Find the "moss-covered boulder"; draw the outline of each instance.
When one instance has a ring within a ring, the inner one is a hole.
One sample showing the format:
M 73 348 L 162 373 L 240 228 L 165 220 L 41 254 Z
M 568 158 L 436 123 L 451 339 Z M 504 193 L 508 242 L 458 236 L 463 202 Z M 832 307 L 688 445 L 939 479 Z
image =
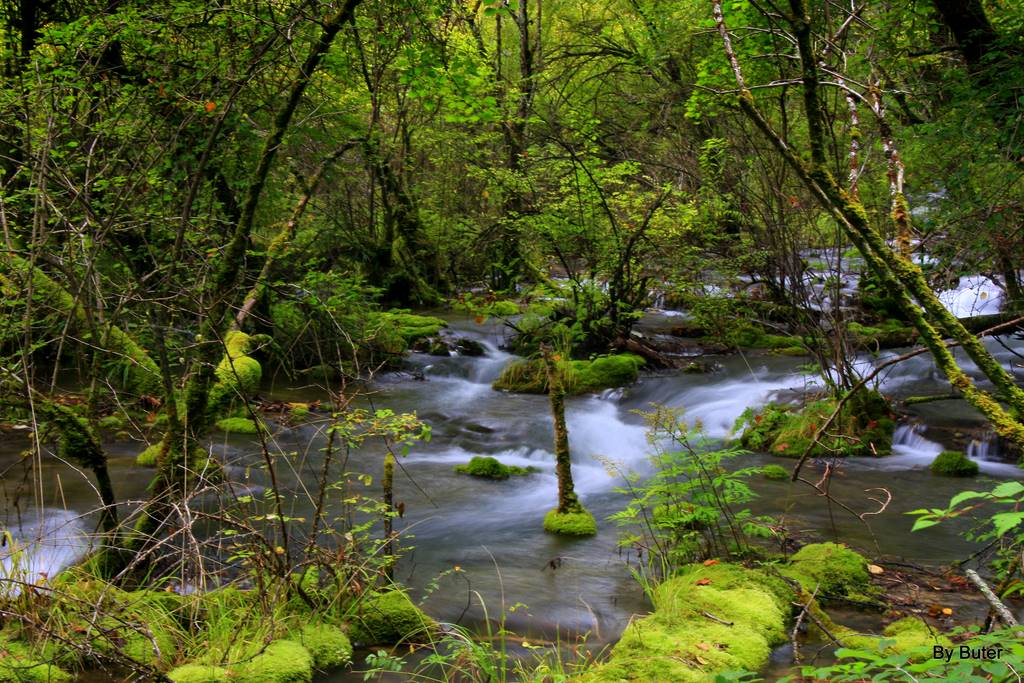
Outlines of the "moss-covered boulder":
M 855 601 L 869 600 L 876 591 L 869 581 L 868 562 L 863 556 L 843 545 L 827 542 L 805 546 L 790 558 L 788 565 L 779 571 L 785 575 L 798 581 L 807 593 L 812 593 L 817 589 L 818 596 L 824 599 L 847 599 Z
M 314 667 L 321 670 L 337 668 L 347 665 L 352 661 L 352 646 L 348 637 L 339 626 L 330 624 L 307 624 L 289 638 L 299 643 L 308 650 L 313 660 Z
M 556 508 L 549 511 L 545 516 L 543 523 L 543 527 L 546 532 L 558 535 L 579 537 L 597 535 L 597 525 L 594 516 L 582 506 L 578 506 L 574 510 L 561 513 Z
M 586 683 L 609 683 L 623 681 L 669 681 L 683 683 L 703 683 L 726 671 L 755 671 L 767 664 L 773 646 L 787 641 L 786 624 L 792 595 L 785 583 L 758 571 L 724 563 L 710 566 L 694 565 L 662 583 L 653 594 L 654 613 L 631 622 L 614 648 L 608 661 L 591 669 L 579 679 Z
M 736 431 L 741 431 L 740 442 L 744 448 L 789 457 L 800 457 L 810 445 L 818 429 L 827 422 L 837 408 L 838 399 L 829 398 L 809 402 L 801 407 L 786 405 L 770 404 L 758 409 L 747 409 L 737 422 Z M 811 450 L 812 457 L 857 456 L 879 456 L 891 453 L 893 433 L 895 429 L 894 416 L 886 400 L 875 391 L 862 391 L 847 400 L 839 414 Z
M 532 467 L 524 467 L 505 465 L 492 456 L 473 456 L 469 462 L 454 467 L 455 472 L 482 478 L 501 480 L 507 479 L 511 476 L 519 476 L 528 474 L 537 471 Z
M 234 679 L 226 668 L 212 665 L 196 664 L 187 664 L 175 668 L 167 673 L 167 677 L 175 683 L 226 683 Z
M 376 314 L 376 322 L 381 325 L 389 327 L 394 330 L 397 334 L 408 346 L 420 339 L 437 335 L 443 327 L 447 327 L 447 322 L 442 319 L 432 316 L 414 314 L 406 310 L 393 310 Z
M 577 395 L 630 384 L 637 380 L 639 370 L 644 364 L 644 360 L 639 356 L 627 353 L 610 356 L 603 356 L 590 360 L 558 361 L 557 366 L 562 375 L 562 383 L 567 395 Z M 523 359 L 514 361 L 504 368 L 500 376 L 492 385 L 494 389 L 525 393 L 533 393 L 542 394 L 547 392 L 547 376 L 543 360 L 539 359 L 527 360 Z
M 247 683 L 311 683 L 313 675 L 313 658 L 309 651 L 300 643 L 289 640 L 276 640 L 268 645 L 263 652 L 233 670 L 231 680 L 245 681 Z
M 770 480 L 785 480 L 790 478 L 790 472 L 785 468 L 779 465 L 771 464 L 762 468 L 762 473 L 764 477 Z
M 435 626 L 435 622 L 418 608 L 404 591 L 393 590 L 371 596 L 361 601 L 350 618 L 349 636 L 353 642 L 367 645 L 413 641 L 424 638 Z
M 979 464 L 967 457 L 963 452 L 947 450 L 940 453 L 930 465 L 930 470 L 937 475 L 951 477 L 968 477 L 977 475 L 979 471 Z

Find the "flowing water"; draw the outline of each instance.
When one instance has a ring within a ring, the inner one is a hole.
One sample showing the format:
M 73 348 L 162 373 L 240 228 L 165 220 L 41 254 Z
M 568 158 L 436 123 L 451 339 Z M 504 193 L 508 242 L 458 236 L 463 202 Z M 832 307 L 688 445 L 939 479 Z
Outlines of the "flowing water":
M 649 373 L 633 386 L 566 401 L 577 493 L 598 519 L 599 535 L 585 540 L 563 540 L 542 532 L 542 518 L 557 498 L 547 397 L 496 392 L 489 385 L 512 356 L 500 350 L 502 328 L 451 316 L 452 333 L 480 340 L 487 352 L 483 357 L 413 355 L 409 361 L 415 372 L 386 375 L 373 385 L 372 405 L 416 413 L 432 427 L 433 439 L 415 446 L 396 473 L 395 500 L 404 503 L 404 515 L 395 525 L 409 536 L 401 543 L 409 549 L 395 577 L 425 598 L 425 610 L 440 620 L 480 626 L 485 610 L 492 620 L 504 613 L 507 628 L 528 638 L 546 642 L 589 631 L 592 643 L 614 642 L 631 616 L 648 609 L 641 590 L 629 573 L 636 556 L 617 548 L 617 528 L 605 518 L 624 507 L 627 498 L 618 491 L 624 470 L 649 474 L 648 445 L 640 412 L 657 403 L 681 409 L 711 437 L 726 440 L 743 410 L 774 400 L 791 400 L 816 387 L 819 379 L 801 370 L 802 359 L 761 355 L 720 357 L 720 370 L 705 374 Z M 913 420 L 899 426 L 891 457 L 843 461 L 832 483 L 833 494 L 859 512 L 876 509 L 875 499 L 893 496 L 888 509 L 868 526 L 822 499 L 809 487 L 784 481 L 755 480 L 759 496 L 753 511 L 776 515 L 801 538 L 840 539 L 871 554 L 936 566 L 967 557 L 975 548 L 958 535 L 968 522 L 946 524 L 913 534 L 907 510 L 944 504 L 966 483 L 931 475 L 926 466 L 943 447 L 958 444 L 980 463 L 983 479 L 1022 478 L 1022 470 L 1002 459 L 995 439 L 985 432 L 980 416 L 959 401 L 920 405 Z M 30 574 L 45 572 L 50 575 L 82 553 L 95 520 L 88 514 L 97 497 L 86 477 L 62 463 L 44 462 L 42 493 L 27 484 L 19 487 L 17 461 L 26 444 L 16 432 L 0 448 L 0 471 L 5 471 L 1 495 L 8 528 L 26 543 L 36 539 L 19 566 Z M 317 473 L 322 435 L 314 424 L 277 433 L 278 446 L 305 454 L 299 467 L 281 472 L 282 486 L 297 491 Z M 927 355 L 897 365 L 882 378 L 881 391 L 894 396 L 945 391 Z M 246 437 L 223 437 L 210 447 L 229 464 L 228 475 L 254 492 L 267 482 L 260 480 L 258 448 Z M 143 499 L 149 473 L 133 464 L 139 445 L 109 444 L 114 485 L 121 500 Z M 505 481 L 486 481 L 454 473 L 452 467 L 476 455 L 493 455 L 506 464 L 534 466 L 539 472 Z M 378 474 L 381 452 L 370 447 L 353 454 L 351 469 Z M 272 385 L 266 395 L 291 401 L 317 398 L 313 389 Z M 1014 372 L 1022 344 L 1015 341 L 1004 347 L 991 341 L 993 350 Z M 677 315 L 649 315 L 643 325 L 652 332 L 672 324 Z M 744 462 L 792 464 L 763 454 L 752 454 Z M 341 672 L 325 681 L 360 680 Z M 429 587 L 438 574 L 457 567 L 433 588 Z M 865 367 L 885 359 L 885 355 L 862 361 Z M 816 474 L 820 464 L 810 462 L 807 472 Z M 976 480 L 965 487 L 982 488 L 988 484 Z M 300 498 L 296 511 L 310 511 Z

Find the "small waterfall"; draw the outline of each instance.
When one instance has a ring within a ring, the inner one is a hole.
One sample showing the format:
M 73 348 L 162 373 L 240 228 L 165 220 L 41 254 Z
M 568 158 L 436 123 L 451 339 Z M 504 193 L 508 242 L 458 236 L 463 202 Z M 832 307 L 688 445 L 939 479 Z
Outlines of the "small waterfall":
M 948 310 L 958 317 L 965 317 L 998 313 L 1001 307 L 1003 298 L 1003 291 L 999 286 L 987 277 L 980 275 L 961 277 L 956 288 L 938 294 L 939 299 Z
M 966 449 L 966 456 L 973 460 L 994 460 L 998 459 L 996 455 L 998 451 L 997 445 L 991 441 L 976 438 L 971 440 Z

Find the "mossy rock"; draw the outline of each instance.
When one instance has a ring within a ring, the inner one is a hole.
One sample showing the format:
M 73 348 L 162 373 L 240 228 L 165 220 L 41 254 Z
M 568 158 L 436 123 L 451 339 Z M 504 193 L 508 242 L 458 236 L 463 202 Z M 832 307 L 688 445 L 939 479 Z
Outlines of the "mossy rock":
M 740 441 L 744 448 L 786 457 L 800 457 L 810 446 L 819 427 L 828 421 L 837 408 L 838 399 L 828 398 L 809 402 L 799 409 L 792 406 L 769 404 L 757 410 L 749 409 L 738 420 L 734 430 L 741 431 Z M 811 450 L 811 457 L 860 456 L 888 455 L 891 451 L 895 423 L 887 401 L 875 391 L 860 391 L 846 402 L 839 414 Z
M 435 317 L 414 314 L 404 310 L 394 310 L 376 314 L 376 323 L 391 328 L 409 346 L 419 339 L 436 336 L 442 328 L 447 327 L 448 323 L 442 319 Z
M 456 340 L 455 345 L 455 349 L 459 355 L 471 357 L 478 357 L 486 355 L 486 348 L 479 342 L 475 340 L 463 337 Z
M 558 535 L 579 537 L 596 535 L 597 531 L 596 521 L 592 514 L 580 505 L 577 510 L 563 513 L 559 513 L 557 508 L 549 511 L 544 518 L 543 527 L 546 532 Z
M 787 641 L 786 625 L 793 593 L 784 582 L 758 571 L 724 563 L 710 566 L 691 565 L 661 584 L 653 594 L 654 613 L 630 623 L 613 649 L 609 660 L 588 670 L 579 680 L 583 683 L 609 683 L 614 681 L 703 683 L 726 671 L 755 671 L 767 665 L 773 646 Z
M 937 475 L 951 477 L 969 477 L 977 475 L 979 471 L 979 464 L 967 457 L 963 452 L 947 450 L 940 453 L 930 465 L 930 470 Z
M 370 596 L 360 602 L 351 618 L 351 625 L 349 635 L 352 641 L 367 645 L 402 642 L 421 638 L 434 628 L 435 622 L 415 605 L 405 592 L 398 589 Z
M 459 473 L 466 474 L 477 477 L 498 480 L 504 480 L 512 476 L 520 476 L 535 472 L 537 468 L 505 465 L 492 456 L 474 456 L 468 463 L 454 466 L 454 470 Z
M 156 467 L 160 453 L 163 447 L 163 441 L 157 442 L 149 446 L 136 456 L 136 464 L 143 467 Z
M 227 433 L 232 434 L 257 435 L 260 431 L 267 431 L 265 425 L 261 422 L 254 421 L 253 419 L 240 417 L 229 417 L 220 419 L 216 423 L 217 428 Z
M 785 468 L 779 465 L 771 464 L 765 466 L 762 471 L 764 477 L 770 480 L 785 480 L 790 478 L 790 472 Z
M 232 680 L 238 680 L 231 677 L 228 670 L 220 666 L 197 664 L 187 664 L 173 669 L 167 673 L 167 677 L 175 683 L 225 683 Z
M 808 593 L 813 593 L 817 587 L 818 595 L 825 599 L 836 598 L 842 599 L 863 600 L 877 590 L 870 584 L 866 559 L 858 553 L 843 545 L 827 542 L 807 545 L 790 558 L 788 566 L 781 569 L 783 574 L 797 580 Z
M 561 373 L 562 385 L 567 394 L 578 395 L 631 384 L 637 380 L 639 372 L 645 361 L 640 357 L 633 354 L 620 354 L 600 357 L 591 360 L 557 361 L 557 369 Z M 500 376 L 492 385 L 493 389 L 524 393 L 542 394 L 547 392 L 547 375 L 543 359 L 515 360 L 504 368 Z
M 249 354 L 257 347 L 270 339 L 265 335 L 249 335 L 239 331 L 232 331 L 227 334 L 224 341 L 227 352 L 215 370 L 216 381 L 210 390 L 208 400 L 209 409 L 213 415 L 221 414 L 236 400 L 252 394 L 258 390 L 262 377 L 262 368 L 259 362 Z
M 237 667 L 237 671 L 233 671 L 233 680 L 244 681 L 248 683 L 311 683 L 313 675 L 313 658 L 309 651 L 302 644 L 289 640 L 276 640 L 268 645 L 264 651 L 247 662 Z
M 339 626 L 330 624 L 308 624 L 289 638 L 304 646 L 312 656 L 314 666 L 318 669 L 332 669 L 348 665 L 352 660 L 352 646 L 348 637 Z

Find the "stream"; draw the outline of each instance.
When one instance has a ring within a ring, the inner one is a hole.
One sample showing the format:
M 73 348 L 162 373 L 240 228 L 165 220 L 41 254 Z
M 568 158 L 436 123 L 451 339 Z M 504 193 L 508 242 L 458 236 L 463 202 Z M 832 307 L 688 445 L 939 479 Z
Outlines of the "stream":
M 441 621 L 481 626 L 485 612 L 492 622 L 504 614 L 507 628 L 525 638 L 545 643 L 589 632 L 588 644 L 614 643 L 632 615 L 648 611 L 642 590 L 629 574 L 636 555 L 617 547 L 617 527 L 605 518 L 625 507 L 621 471 L 649 473 L 648 447 L 641 412 L 656 403 L 684 409 L 687 421 L 699 421 L 710 438 L 726 439 L 742 410 L 778 398 L 785 401 L 817 386 L 816 378 L 802 370 L 805 359 L 756 353 L 718 357 L 719 369 L 705 374 L 646 373 L 636 385 L 566 401 L 576 491 L 598 520 L 599 532 L 593 539 L 566 540 L 544 533 L 541 519 L 557 500 L 548 397 L 492 391 L 490 384 L 512 356 L 501 350 L 503 330 L 496 322 L 478 324 L 465 316 L 447 315 L 453 334 L 479 340 L 487 351 L 483 357 L 411 355 L 409 372 L 385 374 L 372 385 L 372 405 L 416 413 L 432 427 L 433 439 L 416 445 L 396 470 L 395 501 L 404 503 L 404 515 L 395 526 L 410 536 L 401 542 L 407 551 L 394 577 L 424 599 L 424 610 Z M 969 520 L 911 533 L 912 518 L 902 513 L 921 507 L 942 506 L 960 489 L 987 487 L 986 479 L 1024 478 L 1024 471 L 1006 460 L 978 414 L 961 401 L 946 401 L 918 406 L 911 420 L 898 426 L 893 456 L 844 460 L 831 488 L 836 496 L 857 510 L 873 509 L 870 490 L 884 488 L 894 496 L 885 514 L 870 518 L 870 527 L 828 504 L 806 485 L 755 478 L 751 483 L 760 495 L 751 510 L 775 515 L 800 539 L 841 540 L 871 555 L 937 566 L 967 557 L 976 549 L 960 536 Z M 15 464 L 28 444 L 22 433 L 8 431 L 0 447 L 0 515 L 16 538 L 33 540 L 29 571 L 53 575 L 87 549 L 84 535 L 94 527 L 89 512 L 97 498 L 87 477 L 53 458 L 42 462 L 43 490 L 24 485 L 17 499 L 19 469 Z M 282 488 L 297 491 L 319 471 L 322 425 L 312 424 L 274 430 L 278 448 L 302 452 L 300 468 L 281 468 Z M 942 391 L 945 383 L 926 354 L 895 366 L 882 378 L 881 391 L 893 397 Z M 220 436 L 211 445 L 233 480 L 259 487 L 261 457 L 251 437 Z M 107 443 L 115 490 L 120 500 L 144 499 L 149 472 L 133 464 L 139 443 Z M 966 481 L 932 476 L 927 466 L 944 446 L 964 445 L 981 467 L 980 481 Z M 504 481 L 483 480 L 454 473 L 452 468 L 475 455 L 493 455 L 506 464 L 536 467 L 537 473 Z M 308 401 L 322 396 L 315 388 L 270 383 L 265 389 L 266 398 Z M 993 352 L 1021 378 L 1016 352 L 1024 352 L 1024 341 L 988 341 Z M 379 475 L 380 455 L 371 446 L 353 454 L 350 469 Z M 655 335 L 679 319 L 677 312 L 648 312 L 640 328 Z M 794 462 L 761 454 L 743 455 L 743 464 L 774 462 L 790 468 Z M 333 682 L 362 680 L 362 674 L 341 671 L 319 680 Z M 312 510 L 308 500 L 296 495 L 295 515 Z M 861 360 L 866 367 L 899 353 L 894 351 Z M 457 567 L 430 589 L 438 574 Z M 957 353 L 965 368 L 975 374 L 972 364 Z

